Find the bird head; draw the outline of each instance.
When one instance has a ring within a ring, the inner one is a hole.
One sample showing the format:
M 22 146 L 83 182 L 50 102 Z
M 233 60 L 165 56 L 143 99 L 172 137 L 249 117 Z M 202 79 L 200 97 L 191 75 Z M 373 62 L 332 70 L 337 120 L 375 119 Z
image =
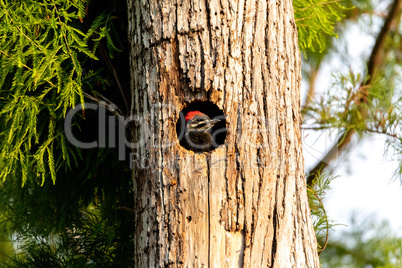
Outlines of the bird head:
M 210 131 L 210 130 L 214 125 L 220 121 L 219 119 L 211 119 L 205 114 L 199 111 L 191 111 L 186 114 L 185 118 L 187 126 L 188 132 L 203 132 Z

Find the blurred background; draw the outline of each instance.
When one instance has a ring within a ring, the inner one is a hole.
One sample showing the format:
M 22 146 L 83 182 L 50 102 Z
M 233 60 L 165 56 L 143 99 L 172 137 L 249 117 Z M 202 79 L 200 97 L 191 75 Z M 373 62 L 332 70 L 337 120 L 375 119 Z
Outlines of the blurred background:
M 306 174 L 310 173 L 329 153 L 334 144 L 341 144 L 332 158 L 322 170 L 325 177 L 335 177 L 325 191 L 323 202 L 328 218 L 332 224 L 328 237 L 328 243 L 320 256 L 322 267 L 402 267 L 402 198 L 401 175 L 401 131 L 399 121 L 401 116 L 400 99 L 402 92 L 401 73 L 401 55 L 402 51 L 401 36 L 400 5 L 399 1 L 379 1 L 351 1 L 352 7 L 336 25 L 338 38 L 331 37 L 327 41 L 327 48 L 321 53 L 306 52 L 302 59 L 303 65 L 302 105 L 304 109 L 303 146 Z M 353 130 L 354 134 L 345 142 L 338 138 L 345 134 L 345 130 Z M 393 15 L 391 9 L 399 4 L 397 12 Z M 380 52 L 375 48 L 382 41 Z M 385 31 L 384 27 L 388 27 L 386 34 L 380 34 Z M 377 60 L 372 60 L 378 52 Z M 320 242 L 324 245 L 325 236 Z M 356 116 L 358 110 L 363 114 Z

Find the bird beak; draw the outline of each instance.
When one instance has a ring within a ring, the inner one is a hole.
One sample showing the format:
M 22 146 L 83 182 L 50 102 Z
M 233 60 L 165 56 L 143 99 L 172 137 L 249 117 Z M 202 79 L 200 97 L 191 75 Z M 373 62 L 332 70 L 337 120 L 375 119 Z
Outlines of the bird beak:
M 221 121 L 220 119 L 212 119 L 211 118 L 210 123 L 213 125 Z

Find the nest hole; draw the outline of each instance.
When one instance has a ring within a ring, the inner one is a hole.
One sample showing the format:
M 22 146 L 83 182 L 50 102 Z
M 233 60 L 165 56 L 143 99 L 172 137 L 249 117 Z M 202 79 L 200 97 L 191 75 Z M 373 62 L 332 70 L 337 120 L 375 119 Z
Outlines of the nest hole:
M 181 146 L 188 150 L 191 150 L 197 153 L 201 153 L 211 151 L 217 148 L 225 143 L 227 132 L 228 131 L 226 117 L 223 112 L 218 106 L 213 103 L 209 101 L 193 101 L 185 106 L 180 113 L 179 118 L 176 124 L 176 128 L 177 136 L 179 140 Z M 216 119 L 221 120 L 212 127 L 210 131 L 212 138 L 212 146 L 207 149 L 197 150 L 191 147 L 188 143 L 186 137 L 186 122 L 185 117 L 189 111 L 198 111 L 205 114 L 211 119 Z

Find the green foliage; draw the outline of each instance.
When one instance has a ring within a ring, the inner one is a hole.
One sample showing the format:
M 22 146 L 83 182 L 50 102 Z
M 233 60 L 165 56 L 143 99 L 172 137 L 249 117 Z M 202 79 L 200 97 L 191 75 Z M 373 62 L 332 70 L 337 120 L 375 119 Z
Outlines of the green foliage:
M 1 263 L 1 262 L 7 260 L 9 255 L 10 256 L 13 252 L 13 245 L 12 243 L 4 233 L 0 233 L 0 265 Z
M 6 267 L 93 267 L 106 266 L 111 263 L 122 266 L 129 267 L 130 263 L 115 261 L 118 254 L 117 250 L 121 250 L 120 245 L 116 242 L 119 237 L 114 226 L 105 220 L 100 219 L 99 216 L 86 212 L 81 215 L 79 226 L 75 225 L 67 228 L 62 232 L 45 236 L 34 235 L 19 242 L 20 246 L 18 250 L 25 253 L 12 256 L 8 262 L 3 265 Z M 127 261 L 131 259 L 127 257 Z
M 323 69 L 322 62 L 330 63 L 344 61 L 348 62 L 350 58 L 356 59 L 356 55 L 348 55 L 349 42 L 357 40 L 343 40 L 343 42 L 334 42 L 335 39 L 326 34 L 328 49 L 324 50 L 322 54 L 307 52 L 309 56 L 303 65 L 303 76 L 308 78 L 309 86 L 309 95 L 315 97 L 303 107 L 304 122 L 303 129 L 311 129 L 320 132 L 324 130 L 329 131 L 337 138 L 341 138 L 344 133 L 357 133 L 360 139 L 376 134 L 384 135 L 387 139 L 387 144 L 392 147 L 393 158 L 397 158 L 400 164 L 402 158 L 401 111 L 401 94 L 398 87 L 401 80 L 400 63 L 401 65 L 400 49 L 401 23 L 395 23 L 395 27 L 391 27 L 390 32 L 385 37 L 384 48 L 376 59 L 375 66 L 370 66 L 374 71 L 367 76 L 367 70 L 356 71 L 355 62 L 350 62 L 352 66 L 348 72 L 333 70 L 332 83 L 326 91 L 322 84 L 317 83 L 315 75 Z M 327 241 L 325 230 L 329 229 L 326 221 L 327 217 L 325 211 L 320 214 L 316 212 L 320 206 L 320 202 L 311 203 L 314 197 L 311 189 L 308 189 L 310 204 L 315 220 L 315 227 L 319 244 L 324 245 L 328 242 L 327 246 L 320 256 L 322 267 L 402 267 L 400 260 L 402 239 L 392 234 L 386 224 L 382 223 L 378 225 L 368 220 L 362 220 L 357 224 L 352 226 L 351 231 L 340 235 L 334 232 Z M 361 0 L 356 0 L 352 3 L 358 8 L 345 10 L 347 24 L 336 24 L 341 27 L 337 32 L 346 32 L 349 26 L 357 26 L 377 38 L 373 32 L 386 18 L 386 14 L 373 10 L 373 1 Z M 346 153 L 355 143 L 354 139 L 348 146 L 340 147 L 338 153 Z M 321 183 L 318 179 L 312 183 L 316 187 L 326 189 L 325 178 Z M 402 173 L 402 163 L 396 173 L 399 177 Z M 366 50 L 364 56 L 368 58 L 370 54 Z M 321 228 L 317 227 L 317 223 L 322 223 Z
M 399 108 L 399 100 L 394 98 L 394 86 L 392 77 L 377 76 L 372 82 L 370 86 L 363 86 L 365 80 L 361 74 L 356 74 L 352 71 L 346 74 L 337 74 L 331 87 L 325 95 L 326 97 L 322 98 L 303 110 L 306 119 L 317 129 L 334 129 L 341 128 L 347 130 L 353 129 L 359 133 L 366 131 L 381 132 L 388 127 L 383 124 L 393 125 L 398 124 L 397 108 Z M 364 116 L 367 120 L 361 120 Z
M 356 131 L 362 138 L 364 134 L 371 133 L 379 133 L 387 136 L 394 141 L 399 142 L 400 137 L 398 133 L 399 127 L 401 107 L 400 102 L 402 95 L 395 89 L 401 78 L 400 73 L 400 59 L 399 55 L 400 45 L 401 27 L 395 27 L 389 34 L 385 41 L 385 45 L 383 54 L 374 74 L 370 77 L 365 70 L 358 72 L 351 69 L 349 72 L 340 72 L 333 74 L 332 83 L 325 93 L 321 88 L 321 96 L 313 103 L 303 108 L 304 121 L 310 126 L 304 128 L 319 130 L 331 130 L 340 133 L 344 133 L 351 130 Z M 352 2 L 358 7 L 346 17 L 351 20 L 358 21 L 362 14 L 373 14 L 373 8 L 371 2 L 366 0 Z M 333 56 L 327 51 L 320 56 L 312 56 L 312 63 L 310 62 L 311 56 L 303 68 L 309 66 L 308 70 L 303 70 L 307 77 L 309 73 L 316 73 L 320 67 L 320 63 L 325 59 Z M 344 57 L 348 58 L 347 51 L 341 51 L 339 55 L 334 55 L 340 58 Z M 327 42 L 332 44 L 332 40 Z
M 326 191 L 330 189 L 330 183 L 337 177 L 326 177 L 325 173 L 322 173 L 313 180 L 312 186 L 307 186 L 307 192 L 309 203 L 310 210 L 313 218 L 313 224 L 317 239 L 317 241 L 321 241 L 321 245 L 319 242 L 317 245 L 319 254 L 324 250 L 328 241 L 328 237 L 329 231 L 334 225 L 327 215 L 323 202 L 325 195 Z
M 401 104 L 402 96 L 399 92 L 395 92 L 395 81 L 398 81 L 397 67 L 390 64 L 384 73 L 379 73 L 371 79 L 370 85 L 364 85 L 367 78 L 360 74 L 356 74 L 352 71 L 346 74 L 339 74 L 334 77 L 334 81 L 330 89 L 325 93 L 323 97 L 303 109 L 304 119 L 306 123 L 303 129 L 310 129 L 319 131 L 324 130 L 329 130 L 336 134 L 341 135 L 348 131 L 355 131 L 361 139 L 369 134 L 381 134 L 386 136 L 388 145 L 392 147 L 397 157 L 401 156 L 402 149 L 402 135 L 400 134 L 402 105 Z M 402 172 L 402 168 L 396 171 L 395 175 L 399 177 Z
M 349 1 L 335 0 L 336 1 L 316 0 L 294 0 L 293 3 L 295 20 L 297 25 L 298 31 L 299 45 L 302 51 L 309 49 L 312 51 L 318 50 L 321 54 L 327 45 L 328 36 L 338 37 L 335 31 L 335 23 L 343 18 L 348 9 L 353 8 L 340 4 L 343 2 L 350 3 Z
M 66 1 L 62 0 L 34 1 L 25 0 L 15 1 L 0 0 L 1 17 L 0 36 L 0 237 L 7 235 L 18 249 L 8 262 L 0 264 L 10 267 L 128 267 L 132 262 L 132 231 L 134 227 L 131 214 L 120 208 L 133 207 L 131 176 L 124 163 L 117 161 L 116 151 L 103 149 L 81 150 L 68 143 L 64 134 L 64 118 L 67 110 L 77 104 L 84 102 L 84 95 L 90 93 L 94 95 L 101 92 L 118 105 L 121 97 L 115 94 L 116 82 L 112 70 L 104 68 L 104 61 L 111 62 L 110 57 L 119 61 L 118 74 L 124 76 L 128 67 L 125 46 L 121 38 L 126 33 L 126 21 L 124 1 Z M 73 118 L 72 131 L 79 140 L 89 142 L 97 139 L 97 115 L 90 111 L 86 110 Z M 127 83 L 122 79 L 121 84 Z
M 402 259 L 399 257 L 402 256 L 402 237 L 395 235 L 387 222 L 378 223 L 372 218 L 368 218 L 357 221 L 354 217 L 352 223 L 348 230 L 340 234 L 335 238 L 331 239 L 325 251 L 320 255 L 321 267 L 325 268 L 328 267 L 370 267 L 381 268 L 402 267 Z
M 132 181 L 128 179 L 131 172 L 125 168 L 123 163 L 118 161 L 113 151 L 103 151 L 89 150 L 82 153 L 85 159 L 98 159 L 90 164 L 82 161 L 78 163 L 78 167 L 67 174 L 60 174 L 55 185 L 48 179 L 43 185 L 29 181 L 22 188 L 20 179 L 7 180 L 0 184 L 0 234 L 8 236 L 18 250 L 2 263 L 6 267 L 107 267 L 115 265 L 115 267 L 128 267 L 132 260 L 132 247 L 133 225 L 132 214 L 121 208 L 133 207 L 132 188 Z
M 35 1 L 28 0 L 12 1 L 1 0 L 0 53 L 0 157 L 4 163 L 4 167 L 0 172 L 0 179 L 4 180 L 8 177 L 23 177 L 22 184 L 25 184 L 29 176 L 33 179 L 39 179 L 43 183 L 48 176 L 55 182 L 57 170 L 65 163 L 69 164 L 71 157 L 77 157 L 72 150 L 63 150 L 63 154 L 56 160 L 54 150 L 66 143 L 61 125 L 68 108 L 73 107 L 77 102 L 84 103 L 83 90 L 88 78 L 93 82 L 96 78 L 87 76 L 91 71 L 88 67 L 87 62 L 98 59 L 95 52 L 101 41 L 106 40 L 107 46 L 117 50 L 109 33 L 111 17 L 109 13 L 101 13 L 89 28 L 83 21 L 88 1 L 65 1 L 61 0 Z

